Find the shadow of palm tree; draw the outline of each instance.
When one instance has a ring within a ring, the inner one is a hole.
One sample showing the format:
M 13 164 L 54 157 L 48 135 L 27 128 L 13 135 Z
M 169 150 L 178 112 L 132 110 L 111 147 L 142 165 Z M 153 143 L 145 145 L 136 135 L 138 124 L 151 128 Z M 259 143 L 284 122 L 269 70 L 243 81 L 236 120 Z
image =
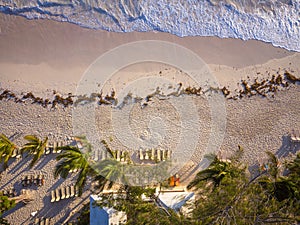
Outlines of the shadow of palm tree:
M 53 154 L 49 154 L 51 155 L 44 155 L 40 161 L 34 168 L 34 169 L 39 170 L 43 169 L 45 165 L 46 166 L 51 160 L 55 159 L 55 155 Z
M 279 158 L 288 156 L 290 152 L 291 153 L 295 154 L 300 148 L 300 143 L 292 142 L 289 135 L 286 135 L 282 136 L 282 144 L 280 148 L 278 150 L 275 155 Z

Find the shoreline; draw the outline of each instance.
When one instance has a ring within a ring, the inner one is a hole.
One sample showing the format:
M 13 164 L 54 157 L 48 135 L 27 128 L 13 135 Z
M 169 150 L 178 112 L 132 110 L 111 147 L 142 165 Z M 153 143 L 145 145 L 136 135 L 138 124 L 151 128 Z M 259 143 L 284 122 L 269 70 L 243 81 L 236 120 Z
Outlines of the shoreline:
M 300 111 L 300 83 L 286 87 L 286 80 L 274 84 L 279 90 L 274 97 L 261 97 L 259 93 L 252 96 L 252 91 L 259 90 L 262 86 L 273 84 L 272 75 L 284 75 L 286 70 L 300 78 L 300 53 L 291 52 L 257 41 L 245 41 L 229 39 L 191 37 L 187 38 L 180 38 L 161 33 L 140 33 L 120 34 L 90 30 L 70 24 L 44 20 L 28 20 L 18 17 L 0 14 L 1 27 L 0 40 L 0 50 L 5 53 L 0 55 L 0 90 L 8 89 L 14 92 L 19 100 L 30 91 L 36 97 L 53 100 L 57 92 L 65 100 L 69 97 L 68 93 L 75 93 L 77 83 L 86 69 L 97 57 L 113 47 L 132 41 L 152 39 L 170 41 L 187 47 L 205 59 L 210 71 L 218 81 L 220 94 L 223 87 L 235 93 L 246 95 L 236 100 L 226 100 L 226 127 L 220 148 L 218 153 L 227 159 L 240 145 L 244 148 L 243 160 L 250 165 L 256 165 L 264 159 L 266 149 L 281 156 L 300 151 L 300 145 L 290 145 L 285 136 L 291 129 L 300 127 L 299 115 Z M 19 192 L 22 188 L 20 181 L 24 175 L 45 174 L 45 185 L 36 189 L 35 201 L 7 213 L 6 217 L 12 225 L 32 223 L 35 217 L 31 217 L 31 213 L 37 211 L 36 217 L 51 217 L 53 223 L 67 222 L 68 217 L 89 200 L 89 186 L 82 197 L 51 204 L 51 191 L 74 183 L 74 174 L 66 179 L 53 179 L 53 169 L 56 164 L 54 155 L 43 156 L 33 169 L 28 169 L 29 159 L 11 161 L 8 171 L 3 172 L 0 187 L 5 188 L 13 187 Z M 17 104 L 12 101 L 14 97 L 8 95 L 9 100 L 3 99 L 0 103 L 0 115 L 1 132 L 10 137 L 15 133 L 36 135 L 40 137 L 48 137 L 52 141 L 62 141 L 73 135 L 75 127 L 71 107 L 59 107 L 55 110 L 49 110 L 50 106 L 45 108 L 41 106 L 41 99 L 36 99 L 38 104 L 32 104 L 28 101 L 24 104 Z M 162 122 L 166 133 L 161 144 L 166 149 L 176 149 L 182 131 L 188 128 L 181 125 L 179 113 L 164 101 L 154 97 L 152 101 L 146 108 L 134 107 L 128 119 L 133 133 L 139 141 L 151 134 L 151 129 L 159 132 L 155 125 Z M 143 75 L 148 77 L 161 75 L 177 84 L 182 81 L 185 89 L 192 84 L 185 74 L 168 66 L 156 64 L 146 66 L 142 64 L 126 68 L 113 76 L 107 83 L 103 97 L 113 89 L 117 92 Z M 190 89 L 191 95 L 180 96 L 181 101 L 188 99 L 194 100 L 199 119 L 195 122 L 196 126 L 195 133 L 199 133 L 197 145 L 188 161 L 195 167 L 201 159 L 204 150 L 209 147 L 208 142 L 212 129 L 210 106 L 205 98 L 197 98 L 198 90 Z M 128 148 L 117 137 L 112 120 L 112 108 L 98 105 L 95 118 L 99 138 L 110 141 L 112 149 Z M 122 114 L 115 120 L 120 128 L 124 119 Z M 148 118 L 159 117 L 156 123 L 150 124 Z M 79 112 L 78 119 L 84 118 L 87 114 Z M 15 140 L 18 144 L 25 141 L 20 137 Z M 258 87 L 255 81 L 256 76 L 260 83 Z M 247 80 L 243 88 L 241 80 Z M 188 114 L 193 111 L 185 108 Z M 29 94 L 26 99 L 32 99 Z

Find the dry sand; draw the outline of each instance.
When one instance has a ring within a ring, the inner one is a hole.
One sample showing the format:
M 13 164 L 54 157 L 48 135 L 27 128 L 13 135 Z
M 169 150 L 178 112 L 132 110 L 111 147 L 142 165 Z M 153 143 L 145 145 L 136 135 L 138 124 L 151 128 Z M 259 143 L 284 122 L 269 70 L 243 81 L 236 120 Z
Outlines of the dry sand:
M 269 44 L 256 41 L 244 41 L 228 39 L 191 37 L 187 38 L 179 38 L 172 35 L 159 33 L 138 33 L 122 34 L 84 29 L 71 24 L 42 20 L 29 21 L 22 18 L 0 14 L 1 27 L 0 40 L 0 88 L 4 89 L 8 88 L 16 93 L 31 91 L 39 96 L 51 95 L 52 90 L 57 90 L 61 93 L 75 92 L 75 88 L 83 73 L 94 60 L 105 52 L 119 45 L 133 41 L 153 39 L 170 41 L 186 47 L 198 54 L 207 64 L 221 86 L 227 85 L 234 90 L 240 80 L 247 77 L 253 78 L 257 76 L 264 78 L 268 78 L 277 72 L 280 67 L 281 74 L 287 69 L 300 77 L 300 54 L 273 47 Z M 226 132 L 220 151 L 223 157 L 229 156 L 240 145 L 244 147 L 245 153 L 243 160 L 251 165 L 259 163 L 263 160 L 265 151 L 269 150 L 281 156 L 286 156 L 290 152 L 294 153 L 299 150 L 300 146 L 290 143 L 286 135 L 290 130 L 299 128 L 300 124 L 299 116 L 300 110 L 300 87 L 296 85 L 276 94 L 274 99 L 263 98 L 256 96 L 239 100 L 225 100 L 227 117 Z M 75 182 L 73 175 L 65 181 L 61 179 L 55 181 L 52 170 L 56 163 L 53 154 L 43 157 L 34 169 L 28 170 L 28 161 L 24 160 L 11 162 L 9 169 L 1 174 L 0 188 L 5 189 L 13 187 L 19 192 L 22 187 L 20 182 L 23 175 L 43 173 L 46 177 L 45 186 L 37 188 L 27 187 L 36 190 L 35 201 L 24 206 L 19 205 L 5 216 L 13 224 L 28 224 L 35 219 L 30 216 L 31 212 L 38 211 L 37 217 L 52 217 L 52 224 L 60 224 L 66 222 L 67 218 L 87 201 L 89 191 L 85 192 L 82 197 L 72 200 L 64 200 L 57 203 L 50 203 L 50 191 L 60 186 L 64 186 Z M 72 135 L 72 109 L 59 107 L 54 110 L 46 109 L 40 106 L 28 103 L 24 104 L 18 104 L 11 101 L 0 101 L 0 115 L 1 133 L 11 136 L 16 132 L 27 134 L 35 134 L 41 137 L 47 136 L 52 140 L 63 140 Z M 177 137 L 180 132 L 180 118 L 174 108 L 161 100 L 154 99 L 151 105 L 143 109 L 137 106 L 133 108 L 129 122 L 135 135 L 140 137 L 149 131 L 147 128 L 150 116 L 165 118 L 164 122 L 167 128 L 167 138 L 161 142 L 165 148 L 175 148 L 178 141 Z M 174 78 L 175 83 L 179 81 L 188 84 L 184 74 L 165 65 L 153 64 L 146 66 L 130 67 L 116 75 L 117 78 L 110 83 L 113 87 L 126 85 L 140 75 L 149 76 L 157 76 L 162 70 L 162 77 Z M 206 99 L 201 97 L 191 97 L 196 103 L 201 129 L 197 147 L 190 162 L 196 165 L 203 155 L 203 150 L 206 146 L 211 127 L 210 120 L 210 109 Z M 99 106 L 97 110 L 97 123 L 101 138 L 108 140 L 113 137 L 112 147 L 120 149 L 125 148 L 117 138 L 111 120 L 111 106 Z M 21 137 L 15 140 L 20 145 L 24 142 Z

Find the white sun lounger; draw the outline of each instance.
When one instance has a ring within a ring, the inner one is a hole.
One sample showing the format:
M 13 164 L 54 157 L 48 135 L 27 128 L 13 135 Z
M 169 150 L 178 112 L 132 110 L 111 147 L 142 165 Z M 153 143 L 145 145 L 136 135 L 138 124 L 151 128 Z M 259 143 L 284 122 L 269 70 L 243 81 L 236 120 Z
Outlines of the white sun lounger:
M 36 218 L 34 221 L 34 225 L 39 225 L 39 218 Z
M 61 189 L 61 199 L 65 199 L 65 188 L 63 186 Z
M 76 187 L 72 186 L 70 187 L 71 191 L 70 197 L 74 197 L 75 195 L 75 188 Z
M 63 146 L 63 142 L 57 142 L 57 147 L 62 147 Z M 57 148 L 56 153 L 60 153 L 61 151 L 62 150 L 58 149 Z
M 145 160 L 149 160 L 149 155 L 147 150 L 145 153 Z
M 165 150 L 161 150 L 162 160 L 165 161 L 166 159 L 166 151 Z
M 116 157 L 117 161 L 120 161 L 121 159 L 121 154 L 120 150 L 116 150 Z
M 17 150 L 16 147 L 13 151 L 13 153 L 11 157 L 13 158 L 17 156 Z
M 121 161 L 124 162 L 125 160 L 125 151 L 122 151 L 121 154 Z
M 56 197 L 56 201 L 59 201 L 60 199 L 60 193 L 59 189 L 56 189 L 55 192 Z
M 155 158 L 155 150 L 156 149 L 152 148 L 151 153 L 151 160 L 154 160 Z
M 41 219 L 39 224 L 41 225 L 45 225 L 45 221 L 43 217 L 42 219 Z
M 171 151 L 169 150 L 167 150 L 167 159 L 171 159 Z
M 70 198 L 70 187 L 68 186 L 66 186 L 65 189 L 66 194 L 65 199 Z
M 56 142 L 54 142 L 53 145 L 53 153 L 57 153 L 57 147 L 58 147 Z
M 157 149 L 157 160 L 160 161 L 161 161 L 161 150 L 159 149 Z
M 140 160 L 144 160 L 143 150 L 141 148 L 139 151 L 139 156 Z
M 51 202 L 55 202 L 56 198 L 55 197 L 55 191 L 53 189 L 51 192 Z
M 50 220 L 51 219 L 47 218 L 45 220 L 45 225 L 50 225 Z

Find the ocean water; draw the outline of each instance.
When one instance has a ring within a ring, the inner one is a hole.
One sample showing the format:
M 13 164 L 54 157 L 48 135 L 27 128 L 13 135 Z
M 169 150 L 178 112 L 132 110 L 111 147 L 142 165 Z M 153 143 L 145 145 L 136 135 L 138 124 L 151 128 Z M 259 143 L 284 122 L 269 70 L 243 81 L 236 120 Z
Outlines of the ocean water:
M 212 36 L 237 38 L 245 40 L 254 39 L 272 43 L 275 46 L 279 46 L 291 50 L 300 51 L 300 0 L 223 0 L 219 1 L 215 0 L 0 0 L 0 11 L 4 13 L 23 16 L 29 19 L 33 19 L 42 18 L 68 22 L 92 29 L 100 29 L 117 32 L 127 32 L 138 31 L 142 32 L 153 31 L 158 31 L 171 33 L 181 37 L 186 36 Z

